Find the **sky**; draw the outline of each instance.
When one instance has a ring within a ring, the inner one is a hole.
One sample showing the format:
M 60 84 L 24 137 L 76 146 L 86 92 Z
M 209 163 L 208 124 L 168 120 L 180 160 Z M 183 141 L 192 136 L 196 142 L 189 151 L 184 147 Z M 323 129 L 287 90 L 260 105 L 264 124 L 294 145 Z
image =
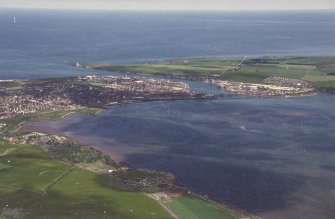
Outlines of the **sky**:
M 309 10 L 313 9 L 317 10 L 322 9 L 335 9 L 335 0 L 0 0 L 0 8 L 14 7 L 15 8 L 44 8 L 67 9 L 94 9 L 127 10 Z

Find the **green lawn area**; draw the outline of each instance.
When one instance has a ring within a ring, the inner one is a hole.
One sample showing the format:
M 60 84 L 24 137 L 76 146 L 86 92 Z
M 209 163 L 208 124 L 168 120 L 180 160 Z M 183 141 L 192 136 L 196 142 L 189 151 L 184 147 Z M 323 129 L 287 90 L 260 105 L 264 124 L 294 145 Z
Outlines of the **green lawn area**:
M 0 163 L 0 170 L 7 169 L 5 168 L 9 168 L 12 166 Z
M 167 207 L 173 212 L 181 219 L 218 219 L 236 219 L 244 216 L 232 210 L 224 209 L 219 208 L 213 204 L 197 198 L 190 196 L 183 196 L 181 197 L 173 198 L 173 200 L 167 204 Z
M 99 177 L 94 173 L 55 161 L 39 146 L 24 145 L 18 146 L 7 146 L 1 143 L 0 150 L 5 152 L 0 157 L 0 218 L 9 217 L 15 212 L 24 215 L 24 218 L 172 218 L 158 203 L 141 193 L 135 192 L 128 192 L 105 187 L 98 179 Z
M 219 58 L 197 59 L 188 59 L 174 60 L 161 63 L 137 64 L 117 65 L 119 64 L 91 64 L 86 66 L 101 70 L 138 73 L 147 74 L 155 74 L 173 76 L 184 76 L 188 77 L 217 75 L 220 80 L 231 80 L 241 82 L 246 82 L 259 83 L 264 79 L 271 76 L 275 76 L 302 79 L 310 81 L 320 88 L 335 88 L 335 57 L 266 57 L 262 58 L 248 58 L 240 65 L 242 58 Z
M 0 156 L 4 156 L 11 153 L 11 152 L 17 150 L 14 148 L 6 148 L 4 146 L 0 152 Z

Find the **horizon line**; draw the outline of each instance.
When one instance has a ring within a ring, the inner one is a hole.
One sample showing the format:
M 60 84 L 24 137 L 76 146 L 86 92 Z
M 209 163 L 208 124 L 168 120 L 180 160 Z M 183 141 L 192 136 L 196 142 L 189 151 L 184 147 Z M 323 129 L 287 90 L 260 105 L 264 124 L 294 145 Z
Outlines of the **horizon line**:
M 68 8 L 58 7 L 54 8 L 50 7 L 5 7 L 7 6 L 1 7 L 0 5 L 0 10 L 3 9 L 16 9 L 23 10 L 21 9 L 34 10 L 52 10 L 83 11 L 126 11 L 153 12 L 157 11 L 158 12 L 174 12 L 172 11 L 179 12 L 256 12 L 287 11 L 297 12 L 300 11 L 335 11 L 335 8 L 313 9 L 314 8 L 308 9 L 299 9 L 295 8 L 289 9 L 148 9 L 135 9 L 129 8 L 131 9 L 121 8 Z

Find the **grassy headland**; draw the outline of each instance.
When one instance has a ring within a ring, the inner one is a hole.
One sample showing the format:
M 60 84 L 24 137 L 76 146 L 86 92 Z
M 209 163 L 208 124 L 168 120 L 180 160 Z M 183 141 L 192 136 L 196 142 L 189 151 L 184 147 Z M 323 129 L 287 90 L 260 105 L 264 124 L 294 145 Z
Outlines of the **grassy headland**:
M 266 57 L 262 58 L 247 58 L 241 64 L 242 58 L 219 58 L 197 59 L 184 59 L 168 61 L 164 63 L 136 64 L 126 64 L 122 65 L 114 64 L 93 64 L 87 65 L 87 67 L 101 70 L 147 74 L 153 74 L 167 76 L 194 78 L 200 78 L 213 77 L 220 80 L 230 80 L 238 82 L 253 83 L 260 83 L 265 79 L 272 76 L 299 79 L 309 81 L 316 85 L 320 89 L 335 88 L 335 57 Z
M 153 200 L 140 193 L 108 188 L 101 183 L 97 174 L 68 164 L 58 162 L 52 159 L 41 147 L 30 145 L 12 145 L 0 144 L 0 185 L 0 217 L 3 218 L 171 218 L 170 215 Z

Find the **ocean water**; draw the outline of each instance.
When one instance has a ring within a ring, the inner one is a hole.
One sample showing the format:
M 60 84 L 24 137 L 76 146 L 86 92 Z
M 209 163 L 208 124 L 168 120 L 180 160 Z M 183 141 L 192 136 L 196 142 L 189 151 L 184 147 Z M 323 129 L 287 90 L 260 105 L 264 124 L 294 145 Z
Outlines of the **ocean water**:
M 77 62 L 84 63 L 126 63 L 158 61 L 186 57 L 232 56 L 295 55 L 335 55 L 335 15 L 334 11 L 312 12 L 215 12 L 208 13 L 192 12 L 159 12 L 75 11 L 30 10 L 0 9 L 0 79 L 21 78 L 36 78 L 83 74 L 88 71 L 80 69 L 75 69 L 70 65 Z
M 266 218 L 335 218 L 335 164 L 335 99 L 334 95 L 320 94 L 316 96 L 285 99 L 258 98 L 232 95 L 214 100 L 200 100 L 157 102 L 116 106 L 96 115 L 71 115 L 60 121 L 33 123 L 36 128 L 55 131 L 95 146 L 111 154 L 115 158 L 133 167 L 169 171 L 177 176 L 177 183 L 209 197 Z M 255 12 L 251 13 L 233 12 L 212 13 L 178 12 L 81 12 L 65 11 L 0 10 L 0 79 L 53 77 L 91 73 L 92 70 L 78 69 L 71 66 L 74 62 L 87 63 L 140 63 L 187 57 L 291 55 L 335 55 L 335 12 Z M 196 82 L 189 82 L 194 90 L 216 93 L 222 91 L 212 86 Z M 16 23 L 12 22 L 15 15 Z

